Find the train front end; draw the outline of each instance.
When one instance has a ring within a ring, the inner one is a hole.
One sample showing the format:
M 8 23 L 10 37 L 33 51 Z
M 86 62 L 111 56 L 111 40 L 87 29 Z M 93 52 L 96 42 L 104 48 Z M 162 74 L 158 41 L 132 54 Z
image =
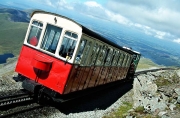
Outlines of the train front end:
M 66 82 L 72 67 L 72 64 L 75 58 L 75 53 L 77 49 L 77 45 L 82 34 L 82 29 L 79 25 L 68 19 L 64 17 L 59 16 L 55 14 L 50 14 L 47 12 L 42 12 L 34 11 L 32 15 L 24 42 L 19 57 L 15 70 L 19 74 L 18 76 L 19 80 L 23 80 L 23 87 L 29 91 L 34 93 L 39 90 L 43 86 L 50 89 L 48 90 L 54 91 L 58 93 L 63 94 L 65 87 Z

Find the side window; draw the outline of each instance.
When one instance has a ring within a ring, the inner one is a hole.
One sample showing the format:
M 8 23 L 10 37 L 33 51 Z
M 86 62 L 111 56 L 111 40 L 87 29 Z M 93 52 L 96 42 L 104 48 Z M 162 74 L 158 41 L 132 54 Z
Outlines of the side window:
M 83 54 L 82 59 L 80 64 L 83 65 L 87 65 L 88 58 L 87 58 L 89 54 L 92 43 L 91 41 L 87 41 L 85 48 L 83 52 Z
M 31 25 L 30 31 L 27 42 L 32 45 L 35 46 L 37 46 L 39 41 L 40 36 L 42 31 L 43 24 L 42 23 L 37 21 L 33 21 Z
M 61 47 L 60 48 L 59 55 L 65 58 L 71 58 L 74 52 L 75 47 L 77 42 L 78 35 L 74 33 L 67 31 L 66 31 L 62 41 Z
M 122 51 L 118 62 L 118 66 L 121 66 L 121 68 L 123 63 L 124 57 L 124 53 Z
M 98 56 L 96 63 L 96 65 L 103 65 L 104 64 L 104 60 L 106 56 L 106 54 L 107 46 L 104 45 L 101 49 Z
M 79 49 L 79 50 L 76 57 L 75 62 L 76 64 L 80 64 L 83 54 L 83 52 L 87 42 L 87 40 L 83 39 L 82 39 L 79 46 L 80 46 Z
M 128 57 L 126 53 L 124 58 L 122 67 L 125 67 L 126 66 L 127 58 Z
M 126 67 L 129 67 L 132 59 L 132 56 L 130 54 L 129 57 L 128 62 Z
M 111 47 L 110 49 L 109 47 L 108 52 L 106 56 L 106 61 L 105 59 L 106 63 L 105 61 L 105 66 L 110 66 L 112 62 L 113 53 L 113 49 Z
M 96 43 L 95 44 L 92 52 L 93 54 L 94 52 L 93 57 L 91 61 L 91 65 L 95 65 L 99 51 L 100 51 L 101 46 Z
M 114 53 L 114 58 L 112 64 L 114 66 L 116 66 L 118 62 L 119 57 L 120 55 L 119 56 L 119 51 L 115 50 Z
M 92 47 L 92 52 L 91 50 L 89 60 L 87 65 L 90 65 L 88 66 L 93 65 L 93 61 L 95 54 L 96 56 L 96 51 L 98 47 L 98 45 L 99 44 L 95 43 L 94 44 Z

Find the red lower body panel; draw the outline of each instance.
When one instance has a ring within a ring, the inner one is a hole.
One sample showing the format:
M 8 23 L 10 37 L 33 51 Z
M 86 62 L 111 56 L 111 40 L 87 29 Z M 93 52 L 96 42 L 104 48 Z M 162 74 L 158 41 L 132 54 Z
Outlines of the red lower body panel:
M 15 71 L 24 76 L 32 80 L 57 92 L 61 94 L 63 94 L 67 79 L 68 79 L 68 76 L 72 67 L 72 65 L 67 63 L 66 65 L 63 61 L 62 61 L 52 56 L 50 56 L 41 52 L 24 45 L 22 48 L 17 64 Z

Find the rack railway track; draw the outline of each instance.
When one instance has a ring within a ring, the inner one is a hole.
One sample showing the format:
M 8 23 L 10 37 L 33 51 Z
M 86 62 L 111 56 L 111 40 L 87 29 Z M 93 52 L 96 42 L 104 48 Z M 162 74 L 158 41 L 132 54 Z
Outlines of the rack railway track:
M 20 93 L 17 94 L 17 93 L 13 95 L 4 96 L 0 97 L 0 118 L 9 117 L 13 115 L 19 114 L 24 112 L 36 109 L 42 106 L 38 105 L 33 105 L 31 104 L 35 104 L 34 98 L 33 94 L 31 94 L 27 92 L 23 89 L 22 90 L 21 88 Z M 22 105 L 26 105 L 26 107 L 23 107 L 24 106 Z M 22 107 L 22 108 L 16 108 L 18 107 Z
M 137 76 L 141 74 L 146 74 L 148 72 L 154 72 L 162 70 L 174 70 L 176 68 L 159 68 L 155 69 L 150 69 L 138 71 L 137 70 L 134 76 Z

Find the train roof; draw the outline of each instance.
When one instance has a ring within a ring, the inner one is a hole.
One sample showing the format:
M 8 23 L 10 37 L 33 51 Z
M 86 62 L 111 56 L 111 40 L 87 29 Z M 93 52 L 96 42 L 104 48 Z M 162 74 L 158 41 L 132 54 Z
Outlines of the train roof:
M 139 54 L 141 53 L 131 50 L 133 49 L 130 50 L 126 48 L 124 48 L 117 44 L 109 40 L 97 33 L 91 30 L 79 23 L 65 16 L 60 15 L 55 13 L 45 11 L 37 10 L 36 10 L 32 12 L 31 17 L 35 14 L 38 13 L 52 14 L 53 15 L 67 19 L 73 22 L 82 27 L 82 31 L 83 33 L 95 38 L 104 42 L 112 46 L 127 52 L 131 53 L 135 54 L 133 53 Z

